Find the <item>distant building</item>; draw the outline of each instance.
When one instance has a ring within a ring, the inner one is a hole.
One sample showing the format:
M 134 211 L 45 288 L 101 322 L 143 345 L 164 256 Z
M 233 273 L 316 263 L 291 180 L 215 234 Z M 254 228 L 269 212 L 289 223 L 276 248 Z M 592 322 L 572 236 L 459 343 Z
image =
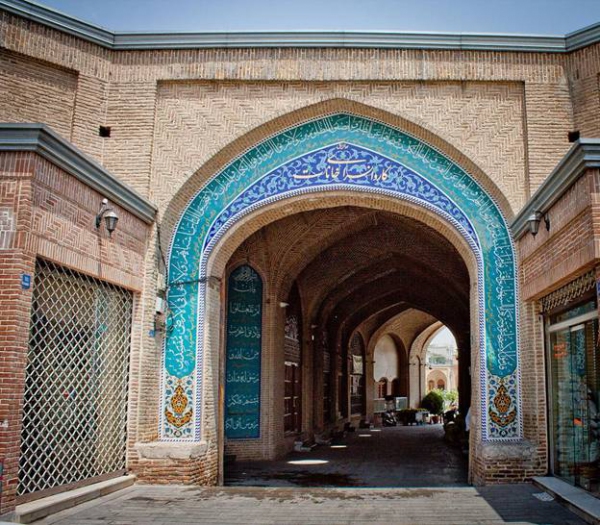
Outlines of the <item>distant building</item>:
M 426 378 L 427 384 L 427 392 L 434 389 L 449 390 L 458 390 L 458 361 L 456 357 L 456 348 L 451 344 L 440 345 L 431 343 L 427 349 L 427 364 L 428 370 Z

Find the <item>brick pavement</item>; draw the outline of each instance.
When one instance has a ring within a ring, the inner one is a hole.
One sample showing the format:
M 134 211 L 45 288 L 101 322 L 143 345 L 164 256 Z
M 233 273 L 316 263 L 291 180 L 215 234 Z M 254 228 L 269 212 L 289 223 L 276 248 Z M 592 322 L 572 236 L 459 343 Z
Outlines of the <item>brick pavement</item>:
M 133 487 L 55 515 L 35 523 L 42 525 L 132 525 L 140 524 L 169 525 L 213 524 L 218 525 L 248 524 L 277 525 L 289 524 L 306 525 L 375 524 L 419 525 L 518 524 L 582 525 L 585 523 L 554 501 L 542 502 L 532 495 L 540 491 L 530 485 L 499 486 L 482 489 L 463 487 L 428 489 L 337 489 L 262 488 L 247 487 L 195 488 L 179 486 L 150 486 L 138 485 Z
M 438 426 L 384 428 L 351 433 L 334 443 L 336 448 L 322 446 L 308 453 L 294 453 L 277 462 L 239 462 L 227 468 L 228 484 L 237 486 L 202 488 L 198 487 L 138 485 L 37 522 L 41 525 L 213 524 L 217 525 L 250 524 L 270 525 L 295 524 L 301 525 L 378 524 L 414 525 L 419 524 L 525 524 L 580 525 L 585 523 L 554 501 L 542 501 L 533 495 L 542 492 L 529 484 L 493 486 L 476 488 L 466 484 L 466 462 L 459 451 L 448 446 L 442 440 L 443 430 Z

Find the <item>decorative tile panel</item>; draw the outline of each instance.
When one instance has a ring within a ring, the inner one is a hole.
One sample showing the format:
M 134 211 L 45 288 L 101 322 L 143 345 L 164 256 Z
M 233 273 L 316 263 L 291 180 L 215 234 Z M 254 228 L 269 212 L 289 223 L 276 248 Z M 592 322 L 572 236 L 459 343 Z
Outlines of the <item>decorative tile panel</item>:
M 174 235 L 169 256 L 169 331 L 165 346 L 164 394 L 161 427 L 162 439 L 199 440 L 201 433 L 203 340 L 205 317 L 206 262 L 215 245 L 227 230 L 244 216 L 276 201 L 307 193 L 323 193 L 342 190 L 381 194 L 411 202 L 434 212 L 454 227 L 468 242 L 478 262 L 481 371 L 481 391 L 487 393 L 481 400 L 482 428 L 484 439 L 520 439 L 521 421 L 518 384 L 518 315 L 514 248 L 506 222 L 497 205 L 473 178 L 446 157 L 428 145 L 392 127 L 357 116 L 337 114 L 297 126 L 261 143 L 235 160 L 212 178 L 191 200 L 181 218 Z M 182 380 L 193 377 L 193 386 L 186 391 L 196 398 L 194 417 L 176 430 L 164 416 L 176 393 L 169 385 L 172 377 Z

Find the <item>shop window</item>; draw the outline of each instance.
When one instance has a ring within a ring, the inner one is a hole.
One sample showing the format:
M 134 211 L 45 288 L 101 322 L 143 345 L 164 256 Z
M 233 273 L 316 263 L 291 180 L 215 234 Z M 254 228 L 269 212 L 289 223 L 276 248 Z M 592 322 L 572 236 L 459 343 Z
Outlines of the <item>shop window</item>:
M 552 468 L 555 475 L 575 485 L 600 495 L 600 415 L 598 411 L 600 392 L 600 356 L 597 345 L 598 335 L 598 319 L 596 302 L 591 300 L 559 313 L 547 317 L 547 335 L 550 371 L 549 381 L 551 446 Z

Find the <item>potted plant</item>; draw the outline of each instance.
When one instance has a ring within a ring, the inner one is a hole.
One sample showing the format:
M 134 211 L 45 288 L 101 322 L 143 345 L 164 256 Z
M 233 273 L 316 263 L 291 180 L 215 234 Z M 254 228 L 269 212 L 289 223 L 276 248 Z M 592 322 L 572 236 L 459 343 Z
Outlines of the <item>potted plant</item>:
M 444 408 L 444 400 L 443 396 L 440 392 L 436 390 L 431 390 L 423 399 L 421 403 L 422 408 L 427 409 L 432 416 L 432 422 L 435 424 L 439 422 L 439 417 L 442 413 Z
M 416 418 L 415 416 L 417 411 L 413 409 L 403 409 L 398 412 L 398 421 L 404 425 L 408 425 L 417 424 Z

